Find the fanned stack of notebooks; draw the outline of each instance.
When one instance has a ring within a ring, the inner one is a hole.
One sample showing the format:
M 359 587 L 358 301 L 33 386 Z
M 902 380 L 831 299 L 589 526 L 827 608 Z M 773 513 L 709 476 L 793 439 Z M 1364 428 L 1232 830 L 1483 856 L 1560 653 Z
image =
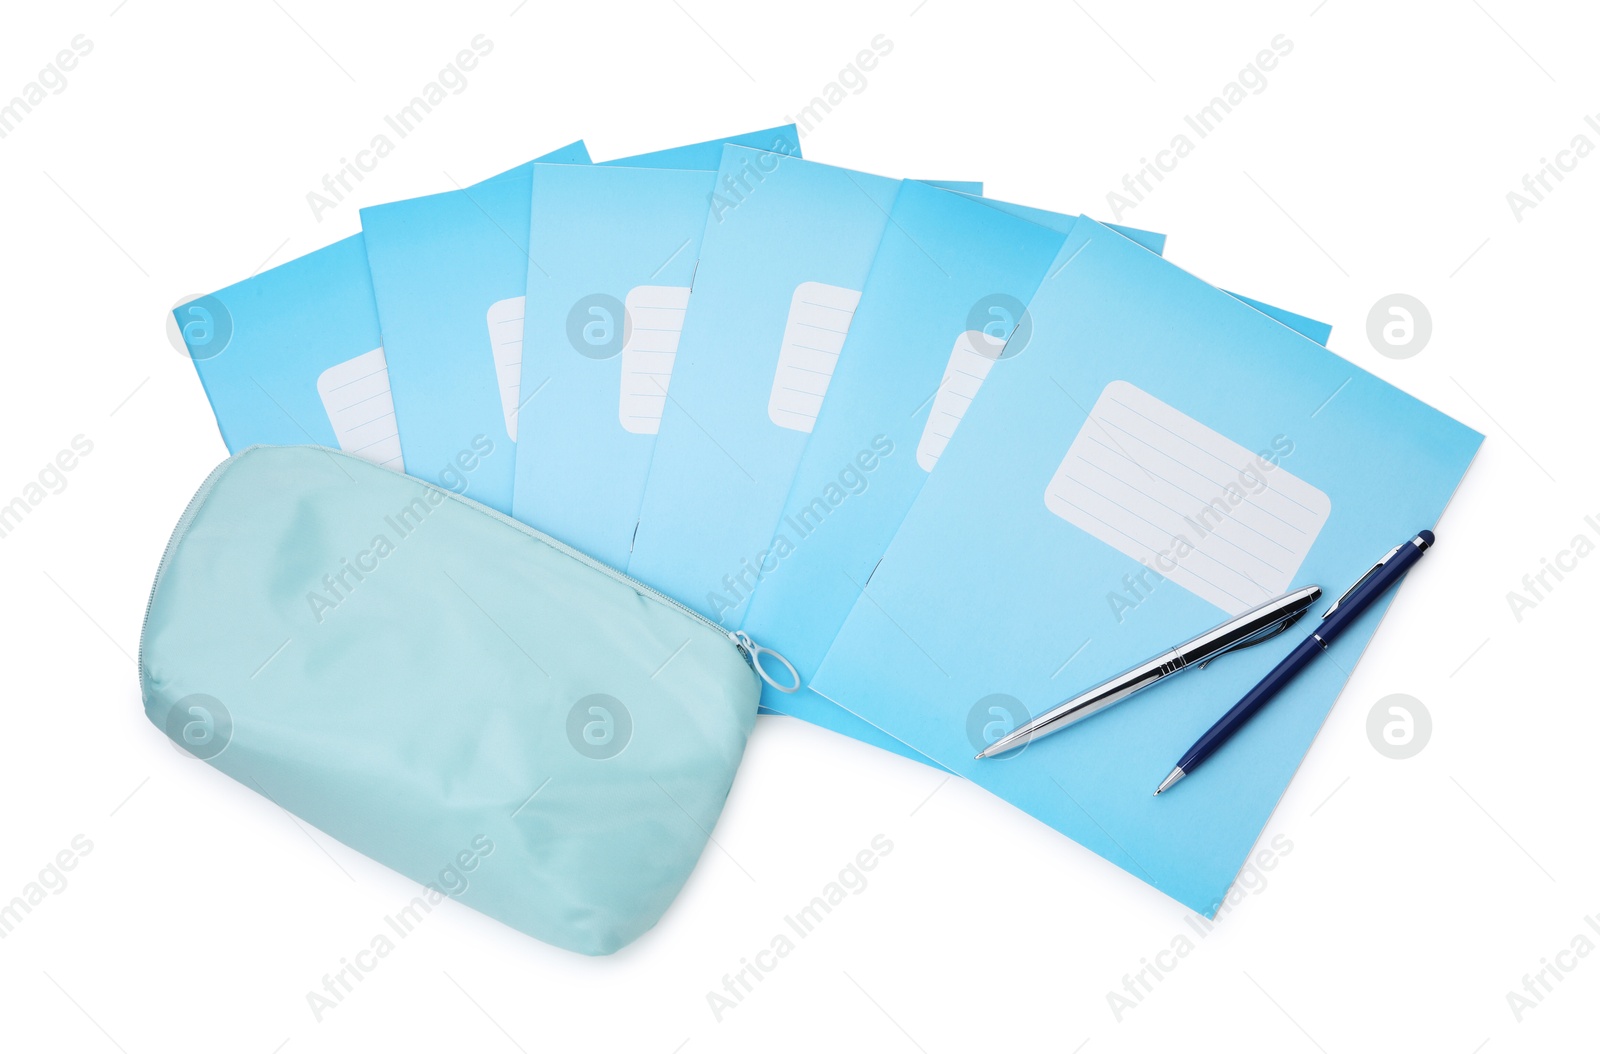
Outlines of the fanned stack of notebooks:
M 1300 583 L 1343 588 L 1391 544 L 1438 520 L 1482 437 L 1325 349 L 1328 326 L 1211 286 L 1162 259 L 1164 236 L 986 198 L 979 183 L 894 179 L 801 159 L 796 128 L 787 126 L 596 164 L 579 142 L 467 188 L 361 210 L 362 233 L 181 306 L 174 312 L 230 451 L 261 443 L 334 446 L 470 497 L 605 562 L 789 659 L 803 686 L 790 694 L 766 685 L 762 705 L 970 779 L 1199 912 L 1215 914 L 1382 615 L 1383 600 L 1175 795 L 1150 795 L 1175 758 L 1274 662 L 1272 644 L 1131 700 L 1022 750 L 976 761 L 974 752 L 1070 695 Z

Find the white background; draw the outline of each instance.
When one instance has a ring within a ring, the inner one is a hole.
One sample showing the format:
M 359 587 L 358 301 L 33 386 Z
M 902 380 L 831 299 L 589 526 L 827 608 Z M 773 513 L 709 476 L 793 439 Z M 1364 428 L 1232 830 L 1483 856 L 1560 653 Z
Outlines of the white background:
M 80 433 L 94 450 L 0 546 L 6 683 L 0 900 L 10 900 L 80 833 L 94 849 L 0 945 L 0 1022 L 7 1049 L 106 1051 L 520 1050 L 1148 1050 L 1190 1042 L 1278 1051 L 1594 1049 L 1600 954 L 1589 956 L 1518 1022 L 1506 998 L 1600 913 L 1593 757 L 1600 728 L 1591 672 L 1600 557 L 1585 559 L 1518 621 L 1505 595 L 1597 522 L 1593 249 L 1600 159 L 1586 159 L 1519 222 L 1505 196 L 1578 134 L 1600 106 L 1592 10 L 1505 0 L 1214 5 L 826 0 L 800 5 L 660 0 L 611 11 L 598 4 L 331 5 L 289 0 L 219 4 L 102 1 L 8 6 L 0 34 L 0 99 L 10 97 L 78 33 L 94 50 L 0 145 L 0 430 L 0 503 L 12 499 Z M 979 790 L 788 719 L 762 719 L 708 853 L 657 929 L 612 958 L 590 960 L 539 944 L 454 903 L 435 913 L 319 1024 L 305 998 L 417 890 L 173 748 L 143 717 L 133 661 L 147 589 L 167 533 L 202 476 L 225 454 L 191 365 L 168 345 L 162 323 L 170 306 L 358 230 L 358 206 L 464 185 L 582 136 L 597 160 L 782 122 L 804 105 L 880 33 L 894 50 L 803 142 L 807 157 L 891 175 L 981 179 L 996 197 L 1111 219 L 1106 197 L 1280 33 L 1294 51 L 1124 222 L 1170 233 L 1169 258 L 1212 281 L 1334 323 L 1333 349 L 1487 434 L 1474 468 L 1263 836 L 1293 842 L 1273 872 L 1201 939 L 1175 903 Z M 305 197 L 480 32 L 495 50 L 345 201 L 316 221 Z M 705 997 L 881 832 L 895 848 L 852 896 L 719 1023 Z M 1395 291 L 1417 296 L 1432 313 L 1432 340 L 1411 359 L 1379 356 L 1365 334 L 1373 303 Z M 1368 711 L 1394 692 L 1422 700 L 1434 729 L 1421 753 L 1397 762 L 1368 741 Z M 1106 996 L 1183 933 L 1195 946 L 1119 1021 Z

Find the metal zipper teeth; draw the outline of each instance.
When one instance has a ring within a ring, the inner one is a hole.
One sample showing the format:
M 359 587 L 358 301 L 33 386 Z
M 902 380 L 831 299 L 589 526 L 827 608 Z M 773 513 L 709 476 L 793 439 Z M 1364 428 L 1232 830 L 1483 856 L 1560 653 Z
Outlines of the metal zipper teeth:
M 758 673 L 754 656 L 738 639 L 735 633 L 670 597 L 614 568 L 487 505 L 422 479 L 394 472 L 413 482 L 488 515 L 500 522 L 546 544 L 560 552 L 713 630 L 730 641 Z M 153 580 L 141 628 L 138 668 L 143 676 L 143 643 L 154 598 L 173 551 L 188 529 L 200 503 L 229 465 L 257 447 L 251 446 L 220 463 L 205 479 L 190 500 L 173 531 L 165 549 Z M 360 460 L 342 451 L 322 448 L 330 454 Z M 385 471 L 395 472 L 383 466 L 372 465 Z

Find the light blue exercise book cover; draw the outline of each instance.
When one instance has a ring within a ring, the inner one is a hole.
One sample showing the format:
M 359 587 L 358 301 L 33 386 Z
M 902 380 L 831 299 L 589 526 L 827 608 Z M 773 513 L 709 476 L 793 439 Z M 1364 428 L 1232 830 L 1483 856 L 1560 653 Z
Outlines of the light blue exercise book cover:
M 900 181 L 756 150 L 725 148 L 701 242 L 692 298 L 683 324 L 628 564 L 628 572 L 732 628 L 740 621 L 742 601 L 719 603 L 718 596 L 767 538 L 806 440 Z M 904 754 L 906 747 L 863 727 L 860 737 Z M 940 183 L 952 189 L 982 193 L 978 183 Z
M 464 189 L 362 209 L 361 216 L 407 471 L 421 478 L 447 486 L 445 476 L 465 475 L 466 495 L 502 511 L 511 511 L 514 470 L 514 436 L 520 374 L 522 307 L 531 262 L 527 246 L 533 175 L 532 162 Z M 769 145 L 776 139 L 797 141 L 792 125 L 710 141 L 613 162 L 637 167 L 708 168 L 715 165 L 725 141 Z M 536 160 L 583 165 L 590 158 L 579 142 Z
M 716 182 L 732 189 L 717 196 L 706 219 L 691 304 L 684 321 L 628 567 L 629 572 L 725 625 L 738 626 L 746 594 L 737 581 L 767 539 L 816 416 L 901 181 L 764 152 L 730 147 L 725 150 Z
M 1061 250 L 1060 262 L 1029 305 L 1033 335 L 1025 350 L 997 361 L 820 667 L 815 689 L 1197 911 L 1213 916 L 1387 607 L 1386 597 L 1199 771 L 1159 800 L 1151 792 L 1186 748 L 1313 627 L 1306 621 L 1283 636 L 1165 683 L 1017 752 L 978 763 L 972 755 L 1026 718 L 1291 586 L 1319 584 L 1332 601 L 1392 547 L 1437 522 L 1483 437 L 1096 223 L 1081 218 Z M 1445 528 L 1432 560 L 1458 561 Z
M 1078 217 L 953 193 L 910 182 L 901 186 L 821 411 L 764 551 L 770 554 L 742 624 L 754 638 L 786 655 L 806 681 L 814 675 L 829 646 L 996 359 L 1022 352 L 1031 338 L 1031 321 L 1024 307 L 1051 269 Z M 767 688 L 763 705 L 849 735 L 860 731 L 865 723 L 810 689 L 785 694 Z M 1327 326 L 1267 307 L 1323 341 Z M 1152 250 L 1160 250 L 1164 236 L 1112 227 Z
M 519 423 L 513 515 L 617 568 L 627 565 L 710 205 L 718 187 L 718 172 L 597 166 L 537 165 L 529 246 L 543 269 L 529 269 L 522 358 L 523 411 Z M 783 152 L 746 152 L 772 165 Z
M 499 477 L 510 470 L 509 438 L 485 405 L 498 406 L 502 394 L 493 369 L 504 352 L 486 348 L 492 338 L 484 334 L 486 295 L 506 288 L 505 275 L 529 266 L 522 240 L 526 226 L 512 225 L 532 177 L 532 161 L 466 188 L 364 208 L 360 212 L 377 317 L 384 337 L 392 401 L 411 425 L 397 442 L 412 455 L 405 468 L 411 474 L 488 503 L 501 489 Z M 587 164 L 587 148 L 579 140 L 540 158 Z M 490 363 L 487 382 L 480 356 Z
M 403 471 L 374 299 L 361 236 L 357 234 L 177 307 L 173 314 L 211 405 L 230 454 L 256 444 L 313 444 L 334 447 Z

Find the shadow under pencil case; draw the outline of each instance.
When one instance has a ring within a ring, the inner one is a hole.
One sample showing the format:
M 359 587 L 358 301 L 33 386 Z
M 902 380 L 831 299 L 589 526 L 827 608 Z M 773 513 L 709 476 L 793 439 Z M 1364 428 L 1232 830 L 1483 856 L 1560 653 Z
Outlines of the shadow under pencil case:
M 653 926 L 685 884 L 720 814 L 756 715 L 763 656 L 779 657 L 563 544 L 454 493 L 337 451 L 308 447 L 252 447 L 221 464 L 202 485 L 177 525 L 158 569 L 145 618 L 138 661 L 144 705 L 150 720 L 183 748 L 346 844 L 408 876 L 543 941 L 587 954 L 610 954 Z

